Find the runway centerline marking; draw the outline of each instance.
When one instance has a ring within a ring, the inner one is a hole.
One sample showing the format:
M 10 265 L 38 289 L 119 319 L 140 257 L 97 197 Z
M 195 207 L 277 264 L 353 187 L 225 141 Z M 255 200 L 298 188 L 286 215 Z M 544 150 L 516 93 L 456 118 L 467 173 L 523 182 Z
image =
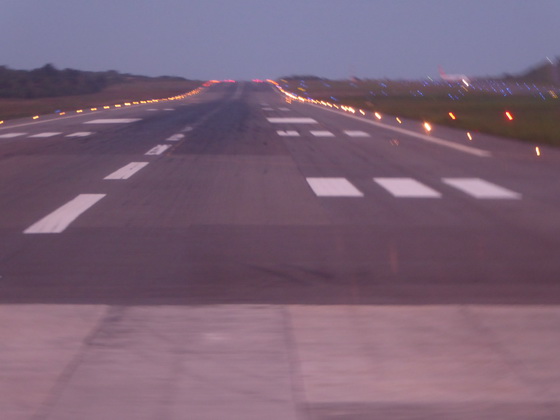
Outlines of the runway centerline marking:
M 23 232 L 26 234 L 37 234 L 60 233 L 64 231 L 67 227 L 83 213 L 107 195 L 105 194 L 80 194 L 72 200 L 29 227 Z
M 478 178 L 441 178 L 444 183 L 462 191 L 469 195 L 479 199 L 519 199 L 523 196 L 521 194 L 497 185 Z
M 359 190 L 345 178 L 306 178 L 306 180 L 315 194 L 320 197 L 363 197 L 363 193 Z
M 173 146 L 169 145 L 162 145 L 160 144 L 151 149 L 147 152 L 146 151 L 145 155 L 159 155 L 161 154 L 171 147 Z
M 315 124 L 319 123 L 314 119 L 312 118 L 302 117 L 272 117 L 266 119 L 271 123 L 281 123 L 302 124 Z
M 141 118 L 112 118 L 110 119 L 97 119 L 84 122 L 84 124 L 124 124 L 129 123 L 136 122 L 141 120 Z
M 143 168 L 149 164 L 148 162 L 132 162 L 118 170 L 112 173 L 104 178 L 106 180 L 125 180 L 129 178 Z
M 167 138 L 166 141 L 179 141 L 185 137 L 185 135 L 183 134 L 177 133 L 179 134 L 175 134 Z
M 394 196 L 401 198 L 440 198 L 441 194 L 435 190 L 411 178 L 374 178 L 373 180 L 382 187 Z

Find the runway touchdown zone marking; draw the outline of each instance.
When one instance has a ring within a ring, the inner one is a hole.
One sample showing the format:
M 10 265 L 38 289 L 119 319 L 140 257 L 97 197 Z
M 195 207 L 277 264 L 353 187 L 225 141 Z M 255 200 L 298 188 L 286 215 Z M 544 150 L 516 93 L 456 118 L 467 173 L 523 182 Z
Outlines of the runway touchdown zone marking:
M 516 192 L 478 178 L 443 178 L 442 180 L 444 183 L 462 191 L 465 193 L 478 199 L 519 199 L 523 196 Z
M 125 180 L 129 178 L 143 168 L 149 164 L 148 162 L 132 162 L 127 165 L 105 177 L 104 180 Z
M 89 136 L 93 134 L 93 132 L 77 132 L 66 135 L 65 137 L 85 137 Z
M 8 134 L 4 134 L 0 135 L 0 138 L 13 138 L 21 136 L 23 136 L 28 133 L 6 133 Z
M 289 137 L 299 137 L 300 135 L 297 131 L 293 130 L 277 130 L 277 134 L 280 136 Z
M 314 119 L 312 118 L 300 117 L 272 117 L 266 119 L 271 123 L 281 123 L 302 124 L 315 124 L 319 123 Z
M 34 135 L 28 136 L 31 138 L 46 138 L 56 136 L 62 134 L 62 132 L 45 132 L 43 133 L 39 133 Z
M 107 195 L 105 194 L 80 194 L 72 200 L 29 227 L 23 232 L 26 234 L 40 234 L 61 233 L 75 220 L 83 213 Z
M 366 132 L 357 130 L 345 130 L 344 133 L 350 137 L 370 137 L 370 134 Z
M 363 197 L 363 193 L 359 190 L 345 178 L 306 178 L 306 180 L 315 194 L 320 197 Z
M 141 120 L 141 118 L 117 118 L 113 119 L 97 119 L 84 122 L 84 124 L 122 124 L 136 122 Z
M 441 194 L 435 190 L 411 178 L 374 178 L 374 182 L 375 182 L 386 190 L 395 197 L 404 198 L 441 198 Z
M 313 130 L 309 132 L 316 137 L 334 137 L 334 135 L 333 133 L 329 131 L 319 130 Z

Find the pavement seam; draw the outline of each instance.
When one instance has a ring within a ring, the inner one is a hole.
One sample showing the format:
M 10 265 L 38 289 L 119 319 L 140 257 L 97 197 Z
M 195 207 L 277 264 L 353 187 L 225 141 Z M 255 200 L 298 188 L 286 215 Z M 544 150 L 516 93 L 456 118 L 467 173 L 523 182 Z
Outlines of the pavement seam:
M 84 339 L 81 347 L 58 376 L 48 395 L 29 420 L 48 420 L 65 389 L 84 359 L 94 338 L 102 331 L 106 324 L 115 318 L 115 309 L 122 313 L 122 307 L 117 307 L 107 306 L 105 314 L 100 318 L 97 324 Z

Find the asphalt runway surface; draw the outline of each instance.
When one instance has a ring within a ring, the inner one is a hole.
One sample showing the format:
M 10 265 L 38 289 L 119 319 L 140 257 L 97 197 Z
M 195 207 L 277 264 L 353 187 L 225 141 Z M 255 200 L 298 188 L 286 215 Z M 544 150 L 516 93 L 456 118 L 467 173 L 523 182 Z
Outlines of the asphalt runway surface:
M 538 157 L 533 145 L 474 132 L 471 141 L 463 131 L 438 126 L 426 134 L 420 122 L 349 113 L 291 100 L 266 83 L 217 83 L 187 99 L 30 120 L 8 121 L 0 127 L 0 304 L 4 347 L 0 361 L 11 368 L 0 383 L 9 419 L 141 418 L 244 419 L 552 419 L 560 417 L 558 364 L 560 282 L 560 151 L 543 146 Z

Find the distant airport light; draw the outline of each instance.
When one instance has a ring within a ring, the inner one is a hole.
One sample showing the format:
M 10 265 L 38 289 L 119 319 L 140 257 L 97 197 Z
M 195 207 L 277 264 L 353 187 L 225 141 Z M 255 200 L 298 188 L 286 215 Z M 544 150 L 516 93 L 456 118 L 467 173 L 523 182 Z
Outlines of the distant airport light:
M 76 110 L 76 113 L 83 113 L 83 110 L 79 109 L 81 110 Z
M 33 116 L 33 118 L 34 120 L 39 118 L 38 114 L 37 116 Z
M 61 116 L 66 115 L 66 112 L 61 112 L 57 115 Z
M 360 108 L 359 112 L 363 115 L 365 116 L 367 114 L 362 110 Z
M 402 124 L 402 122 L 399 117 L 396 117 L 396 121 L 400 124 Z
M 541 156 L 540 148 L 537 146 L 535 149 L 535 151 L 537 156 Z
M 456 117 L 453 112 L 449 112 L 449 115 L 452 120 L 456 120 Z
M 473 138 L 470 132 L 467 132 L 467 137 L 471 142 L 473 139 Z
M 382 119 L 381 113 L 380 115 L 378 112 L 375 112 L 374 114 L 377 119 L 380 120 Z
M 110 109 L 110 106 L 104 106 L 103 109 Z
M 467 87 L 468 87 L 470 86 L 467 80 L 466 79 L 462 79 L 463 84 Z
M 514 118 L 510 112 L 508 111 L 506 111 L 505 114 L 509 121 L 510 119 L 510 121 L 514 120 Z
M 99 109 L 97 108 L 92 108 L 89 110 L 93 111 L 97 111 Z
M 428 122 L 424 122 L 424 127 L 427 132 L 431 132 L 432 131 L 432 127 Z
M 3 124 L 4 123 L 3 119 L 1 122 L 0 120 L 0 124 Z

